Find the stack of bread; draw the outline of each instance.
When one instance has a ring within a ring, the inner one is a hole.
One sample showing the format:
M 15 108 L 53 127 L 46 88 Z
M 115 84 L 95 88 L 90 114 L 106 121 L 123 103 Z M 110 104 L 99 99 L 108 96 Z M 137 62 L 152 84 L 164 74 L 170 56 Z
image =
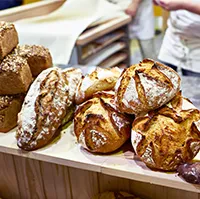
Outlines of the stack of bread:
M 22 103 L 25 95 L 33 79 L 43 70 L 52 66 L 52 61 L 51 56 L 48 50 L 41 46 L 18 46 L 18 35 L 16 30 L 13 24 L 5 22 L 0 22 L 0 85 L 0 132 L 7 132 L 17 125 L 17 115 L 21 108 Z

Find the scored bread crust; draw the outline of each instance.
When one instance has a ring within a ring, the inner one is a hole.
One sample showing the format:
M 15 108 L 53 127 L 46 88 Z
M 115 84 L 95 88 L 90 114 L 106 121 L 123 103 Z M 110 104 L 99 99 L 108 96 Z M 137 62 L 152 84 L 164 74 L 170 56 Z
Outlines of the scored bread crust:
M 114 92 L 108 92 L 99 92 L 95 94 L 93 98 L 80 105 L 75 112 L 74 123 L 74 128 L 75 134 L 79 143 L 90 152 L 105 153 L 113 152 L 124 144 L 130 136 L 131 124 L 132 120 L 130 117 L 125 115 L 118 112 L 114 103 Z
M 193 104 L 186 99 L 182 97 L 180 91 L 170 102 L 159 109 L 150 112 L 145 116 L 139 117 L 133 122 L 132 127 L 131 138 L 133 147 L 136 153 L 145 164 L 149 167 L 153 169 L 165 170 L 166 171 L 176 170 L 179 164 L 192 160 L 198 152 L 200 148 L 200 114 L 199 110 L 195 108 Z
M 150 59 L 146 59 L 138 64 L 134 65 L 127 69 L 121 76 L 116 84 L 116 103 L 118 104 L 120 111 L 125 113 L 139 115 L 144 114 L 151 110 L 158 108 L 166 103 L 172 99 L 180 89 L 180 78 L 178 74 L 172 69 L 158 62 L 154 61 Z
M 115 88 L 114 87 L 121 73 L 121 71 L 120 69 L 116 67 L 111 69 L 106 69 L 98 67 L 96 67 L 96 69 L 91 73 L 85 76 L 80 83 L 77 90 L 75 99 L 76 103 L 76 104 L 80 104 L 89 99 L 92 98 L 93 94 L 99 91 L 111 90 Z

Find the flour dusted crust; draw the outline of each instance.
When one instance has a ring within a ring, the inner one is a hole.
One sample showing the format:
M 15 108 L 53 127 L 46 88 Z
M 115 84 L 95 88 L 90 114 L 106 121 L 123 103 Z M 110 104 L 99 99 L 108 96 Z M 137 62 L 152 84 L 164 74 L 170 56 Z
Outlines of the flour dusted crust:
M 139 117 L 133 122 L 131 135 L 132 143 L 134 149 L 136 153 L 147 166 L 153 169 L 166 170 L 164 171 L 176 170 L 179 164 L 192 160 L 198 152 L 200 148 L 200 112 L 193 105 L 193 104 L 186 99 L 182 97 L 180 91 L 169 103 L 158 109 L 150 112 L 145 116 Z
M 149 59 L 145 59 L 139 64 L 134 65 L 129 68 L 122 74 L 120 78 L 116 84 L 116 101 L 119 107 L 120 111 L 130 114 L 140 115 L 146 113 L 151 110 L 155 109 L 163 105 L 172 99 L 180 89 L 180 78 L 178 74 L 172 69 L 158 62 Z
M 114 92 L 109 92 L 103 91 L 105 92 L 99 92 L 95 94 L 93 98 L 80 105 L 77 109 L 75 113 L 74 124 L 74 128 L 75 134 L 79 143 L 90 152 L 105 153 L 113 152 L 125 143 L 130 136 L 131 124 L 132 120 L 127 116 L 118 112 L 114 103 Z
M 51 69 L 44 70 L 35 80 L 31 86 L 26 96 L 20 113 L 18 119 L 18 126 L 16 138 L 17 138 L 17 143 L 19 147 L 25 150 L 33 150 L 44 146 L 49 143 L 52 139 L 58 132 L 60 126 L 61 126 L 64 119 L 68 113 L 69 108 L 71 107 L 73 103 L 69 94 L 71 92 L 71 96 L 75 96 L 69 88 L 69 83 L 67 80 L 66 76 L 67 71 L 63 72 L 58 68 L 49 68 Z M 70 80 L 75 82 L 74 77 Z
M 99 91 L 110 90 L 114 89 L 114 87 L 121 73 L 121 71 L 120 69 L 116 67 L 111 69 L 106 69 L 98 67 L 96 67 L 96 69 L 91 73 L 85 76 L 81 82 L 80 83 L 77 90 L 76 96 L 75 98 L 76 104 L 80 104 L 87 100 L 91 98 L 93 94 Z

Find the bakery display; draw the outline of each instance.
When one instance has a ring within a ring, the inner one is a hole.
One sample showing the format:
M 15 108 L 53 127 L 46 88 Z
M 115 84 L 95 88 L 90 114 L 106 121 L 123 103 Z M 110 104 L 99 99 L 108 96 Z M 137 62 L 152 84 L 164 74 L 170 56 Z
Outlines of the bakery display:
M 99 91 L 111 90 L 115 88 L 114 87 L 121 73 L 121 71 L 120 69 L 116 67 L 111 69 L 103 69 L 105 68 L 96 67 L 96 69 L 92 72 L 84 77 L 82 81 L 79 85 L 77 91 L 75 99 L 76 103 L 76 104 L 80 104 L 89 99 L 93 96 L 93 94 Z
M 131 138 L 133 147 L 136 153 L 145 164 L 149 167 L 153 169 L 157 169 L 167 171 L 172 171 L 177 169 L 178 165 L 182 163 L 187 162 L 193 159 L 199 151 L 200 147 L 200 113 L 198 109 L 194 107 L 192 103 L 186 99 L 182 97 L 180 91 L 170 102 L 158 109 L 150 112 L 145 116 L 136 118 L 132 125 L 132 133 Z
M 17 115 L 20 111 L 24 96 L 22 95 L 15 95 L 11 96 L 0 96 L 0 132 L 7 132 L 13 128 L 17 125 Z
M 127 141 L 130 136 L 130 134 L 132 119 L 128 116 L 118 112 L 114 102 L 114 92 L 107 92 L 103 91 L 105 92 L 101 92 L 94 94 L 93 98 L 80 105 L 77 109 L 75 113 L 74 122 L 74 131 L 78 141 L 84 148 L 91 152 L 102 153 L 108 153 L 114 151 L 120 147 Z
M 30 85 L 32 82 L 32 76 L 31 71 L 27 62 L 26 59 L 23 58 L 18 56 L 12 55 L 7 55 L 0 64 L 0 95 L 12 95 L 21 93 L 25 93 L 28 89 Z
M 53 66 L 52 59 L 51 55 L 48 49 L 43 46 L 37 45 L 24 45 L 22 46 L 17 46 L 14 51 L 13 53 L 17 55 L 15 56 L 20 56 L 26 59 L 31 70 L 33 76 L 35 77 L 39 74 L 44 70 Z
M 7 55 L 17 46 L 18 42 L 18 34 L 16 30 L 14 25 L 10 23 L 6 22 L 0 22 L 0 60 L 1 62 L 6 55 Z
M 132 194 L 120 191 L 117 192 L 118 191 L 113 192 L 104 192 L 97 195 L 92 199 L 140 199 L 140 198 L 135 196 Z
M 18 116 L 18 126 L 16 138 L 17 138 L 17 145 L 21 148 L 25 150 L 34 150 L 42 147 L 49 143 L 57 134 L 59 130 L 59 127 L 63 124 L 63 120 L 67 117 L 68 119 L 72 118 L 67 114 L 73 113 L 70 111 L 68 112 L 73 104 L 69 96 L 69 84 L 67 84 L 66 77 L 63 73 L 61 69 L 55 67 L 48 69 L 44 70 L 35 80 L 31 86 L 25 98 L 21 111 Z M 72 81 L 76 82 L 72 77 L 74 77 L 71 75 Z M 77 78 L 76 76 L 73 78 Z
M 180 89 L 180 78 L 178 74 L 172 69 L 158 62 L 154 61 L 150 59 L 146 59 L 138 64 L 132 66 L 123 72 L 121 76 L 116 85 L 116 101 L 118 105 L 120 111 L 125 113 L 139 115 L 144 114 L 165 104 L 173 98 Z

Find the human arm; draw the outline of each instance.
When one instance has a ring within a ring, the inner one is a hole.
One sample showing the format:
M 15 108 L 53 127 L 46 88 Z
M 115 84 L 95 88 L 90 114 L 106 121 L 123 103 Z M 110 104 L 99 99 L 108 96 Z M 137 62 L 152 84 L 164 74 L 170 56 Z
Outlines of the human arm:
M 156 1 L 158 5 L 159 5 L 165 9 L 170 11 L 183 9 L 184 10 L 191 11 L 189 12 L 195 13 L 200 15 L 200 3 L 195 2 L 186 0 L 158 0 Z
M 133 17 L 135 16 L 139 7 L 139 5 L 141 2 L 141 0 L 132 0 L 132 2 L 131 3 L 125 11 L 126 13 L 127 14 Z

